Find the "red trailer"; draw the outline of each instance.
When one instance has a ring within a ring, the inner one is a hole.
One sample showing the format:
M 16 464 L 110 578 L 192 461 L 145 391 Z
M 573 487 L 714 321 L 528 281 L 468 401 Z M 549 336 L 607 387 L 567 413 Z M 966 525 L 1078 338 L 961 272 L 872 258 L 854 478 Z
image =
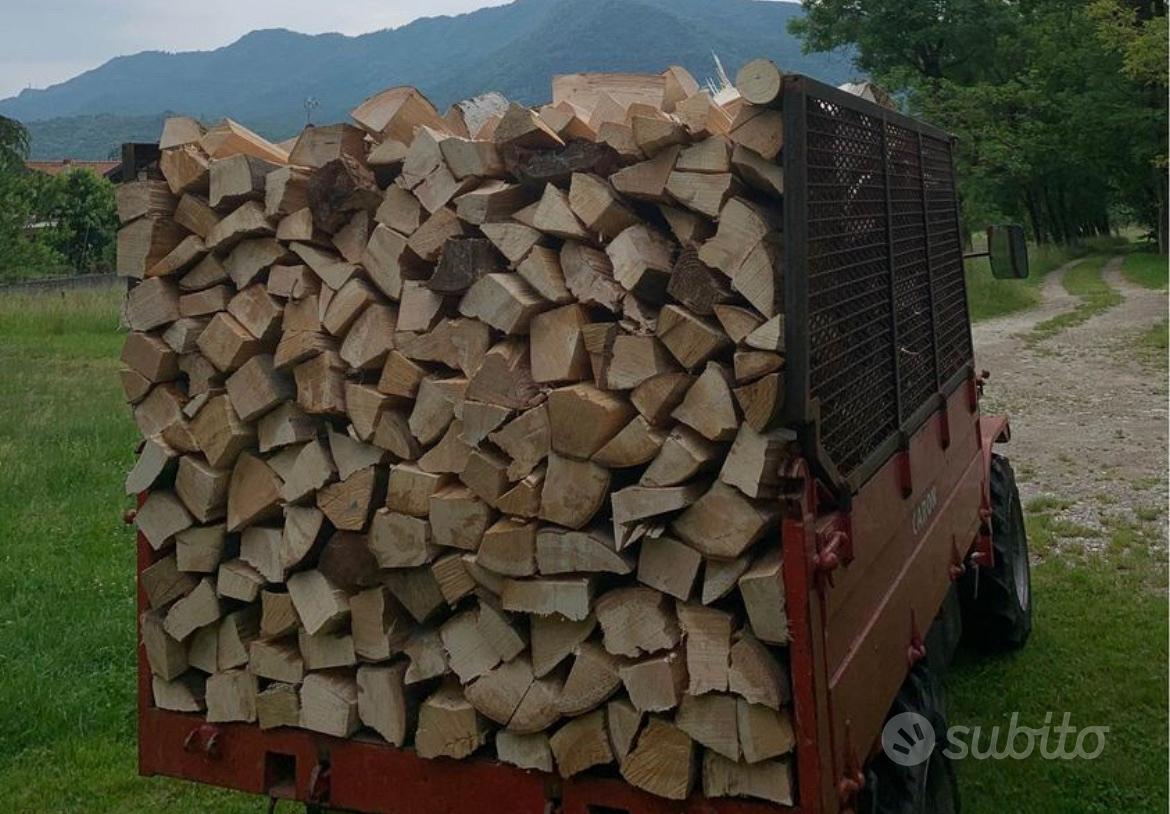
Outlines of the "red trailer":
M 939 747 L 918 766 L 903 767 L 882 752 L 882 727 L 893 712 L 915 711 L 927 717 L 940 737 L 946 726 L 936 681 L 960 635 L 987 645 L 1019 647 L 1030 630 L 1029 571 L 1021 511 L 1010 466 L 992 447 L 1010 437 L 1007 418 L 980 415 L 983 379 L 974 366 L 964 273 L 951 137 L 931 126 L 801 76 L 784 79 L 784 281 L 786 324 L 785 420 L 798 433 L 804 457 L 789 465 L 781 541 L 791 643 L 788 647 L 796 737 L 796 808 L 732 800 L 667 801 L 608 778 L 560 779 L 490 761 L 427 760 L 372 739 L 339 740 L 307 731 L 206 723 L 199 717 L 153 708 L 149 667 L 139 647 L 139 770 L 337 809 L 398 814 L 453 814 L 473 809 L 483 814 L 668 814 L 764 814 L 768 812 L 932 812 L 953 810 L 958 801 L 952 771 Z M 1011 245 L 992 260 L 1026 273 Z M 140 535 L 137 566 L 143 570 L 157 555 Z

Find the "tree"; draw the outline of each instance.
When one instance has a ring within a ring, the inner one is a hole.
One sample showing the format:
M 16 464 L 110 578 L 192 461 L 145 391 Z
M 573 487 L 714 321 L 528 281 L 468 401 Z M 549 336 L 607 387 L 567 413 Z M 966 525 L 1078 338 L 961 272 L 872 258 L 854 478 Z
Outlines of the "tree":
M 117 222 L 113 186 L 103 178 L 85 170 L 75 170 L 55 176 L 28 171 L 24 165 L 29 143 L 27 130 L 18 122 L 0 116 L 0 279 L 7 280 L 54 273 L 66 268 L 83 273 L 112 268 Z
M 72 268 L 81 273 L 110 269 L 113 265 L 113 252 L 118 224 L 113 186 L 109 181 L 85 170 L 74 170 L 54 177 L 50 183 L 44 212 L 48 220 L 55 224 L 48 236 L 49 242 L 65 259 Z
M 904 100 L 910 112 L 921 115 L 958 135 L 962 200 L 969 223 L 1009 217 L 1028 223 L 1036 240 L 1068 242 L 1107 231 L 1118 213 L 1165 230 L 1165 6 L 1163 0 L 804 0 L 805 18 L 792 24 L 808 51 L 854 46 L 859 66 Z
M 22 165 L 28 154 L 30 145 L 28 130 L 18 121 L 0 115 L 0 174 L 14 172 Z

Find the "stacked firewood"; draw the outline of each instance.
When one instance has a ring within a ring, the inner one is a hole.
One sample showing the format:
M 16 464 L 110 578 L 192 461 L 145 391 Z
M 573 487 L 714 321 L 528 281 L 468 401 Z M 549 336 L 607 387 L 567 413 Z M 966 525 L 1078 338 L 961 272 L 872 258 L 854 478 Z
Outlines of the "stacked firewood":
M 126 491 L 148 494 L 135 522 L 158 557 L 139 577 L 149 608 L 140 621 L 156 707 L 273 727 L 300 727 L 342 738 L 364 730 L 425 757 L 489 755 L 524 768 L 561 774 L 619 772 L 629 783 L 670 799 L 701 793 L 791 802 L 793 734 L 785 646 L 788 638 L 778 532 L 782 465 L 795 441 L 779 422 L 784 361 L 779 72 L 758 61 L 741 72 L 737 85 L 712 93 L 678 67 L 657 75 L 570 75 L 554 79 L 552 104 L 533 110 L 490 95 L 456 105 L 443 116 L 414 88 L 396 87 L 365 100 L 349 124 L 309 127 L 292 143 L 274 145 L 229 120 L 208 129 L 188 118 L 165 123 L 158 169 L 119 189 L 119 271 L 129 278 L 122 380 L 144 442 Z

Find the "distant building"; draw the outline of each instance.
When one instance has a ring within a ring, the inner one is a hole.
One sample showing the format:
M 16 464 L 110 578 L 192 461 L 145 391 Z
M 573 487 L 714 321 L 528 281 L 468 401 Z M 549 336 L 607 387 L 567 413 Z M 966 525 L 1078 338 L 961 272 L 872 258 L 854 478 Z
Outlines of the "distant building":
M 28 170 L 54 176 L 73 170 L 84 170 L 89 171 L 115 182 L 119 182 L 121 175 L 121 161 L 96 161 L 66 159 L 47 161 L 25 161 Z

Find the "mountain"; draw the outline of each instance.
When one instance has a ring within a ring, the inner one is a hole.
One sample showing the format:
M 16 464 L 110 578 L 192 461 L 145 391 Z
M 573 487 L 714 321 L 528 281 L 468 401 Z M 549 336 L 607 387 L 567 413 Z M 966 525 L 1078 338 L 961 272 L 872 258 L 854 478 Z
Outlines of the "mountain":
M 318 99 L 313 121 L 345 121 L 349 110 L 365 97 L 389 85 L 408 84 L 420 88 L 441 109 L 458 100 L 492 89 L 529 105 L 547 101 L 552 74 L 582 71 L 660 71 L 670 64 L 682 64 L 701 81 L 716 74 L 714 53 L 731 74 L 751 57 L 768 56 L 787 71 L 806 73 L 835 85 L 857 76 L 849 53 L 803 54 L 798 41 L 787 33 L 787 22 L 802 13 L 798 4 L 755 0 L 516 0 L 510 4 L 452 17 L 423 18 L 401 27 L 353 37 L 337 34 L 307 35 L 280 29 L 254 31 L 228 46 L 211 51 L 174 53 L 148 52 L 117 58 L 67 81 L 45 89 L 29 89 L 0 102 L 0 114 L 19 119 L 29 125 L 35 156 L 104 157 L 123 140 L 140 140 L 169 109 L 211 121 L 229 115 L 273 139 L 286 139 L 304 126 L 306 98 Z

